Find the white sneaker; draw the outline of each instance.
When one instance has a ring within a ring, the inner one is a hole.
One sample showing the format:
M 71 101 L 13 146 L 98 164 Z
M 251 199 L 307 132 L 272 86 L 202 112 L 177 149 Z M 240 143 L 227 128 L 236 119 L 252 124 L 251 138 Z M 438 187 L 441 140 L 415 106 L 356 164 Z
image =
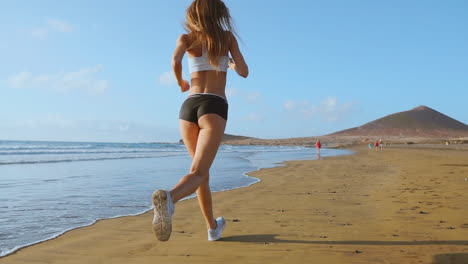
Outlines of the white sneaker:
M 162 190 L 158 190 L 153 193 L 152 198 L 154 209 L 154 216 L 152 224 L 154 232 L 159 241 L 168 241 L 172 231 L 172 216 L 174 212 L 174 205 L 169 191 Z
M 221 238 L 221 234 L 225 227 L 226 223 L 224 218 L 223 217 L 219 217 L 216 219 L 217 227 L 214 229 L 208 229 L 208 240 L 211 241 L 215 241 L 220 239 Z

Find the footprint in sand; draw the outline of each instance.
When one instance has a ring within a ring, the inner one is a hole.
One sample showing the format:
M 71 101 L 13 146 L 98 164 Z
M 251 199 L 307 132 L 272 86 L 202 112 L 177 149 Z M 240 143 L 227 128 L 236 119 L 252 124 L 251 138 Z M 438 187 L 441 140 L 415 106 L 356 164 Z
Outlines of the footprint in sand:
M 141 253 L 143 253 L 152 249 L 154 245 L 150 243 L 147 243 L 142 245 L 136 249 L 128 251 L 128 254 L 133 255 Z

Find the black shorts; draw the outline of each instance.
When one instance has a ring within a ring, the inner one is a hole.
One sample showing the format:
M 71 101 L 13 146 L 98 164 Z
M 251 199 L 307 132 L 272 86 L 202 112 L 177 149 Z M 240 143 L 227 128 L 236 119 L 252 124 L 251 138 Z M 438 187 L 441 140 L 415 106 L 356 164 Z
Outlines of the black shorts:
M 179 119 L 180 119 L 195 123 L 198 123 L 198 119 L 202 116 L 206 114 L 217 114 L 227 121 L 228 113 L 228 105 L 227 100 L 220 96 L 212 94 L 193 94 L 188 97 L 184 102 L 181 107 L 179 115 Z

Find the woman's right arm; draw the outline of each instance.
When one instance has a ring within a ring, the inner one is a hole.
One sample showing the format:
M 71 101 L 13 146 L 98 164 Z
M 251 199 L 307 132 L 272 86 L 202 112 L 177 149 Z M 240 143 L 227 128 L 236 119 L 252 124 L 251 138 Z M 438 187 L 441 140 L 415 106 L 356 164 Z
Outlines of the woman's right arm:
M 182 60 L 188 46 L 187 45 L 187 35 L 183 34 L 177 39 L 175 51 L 174 51 L 172 59 L 172 66 L 177 82 L 180 87 L 182 92 L 184 92 L 188 91 L 190 87 L 189 83 L 185 80 L 183 80 L 182 73 Z
M 234 35 L 235 34 L 230 33 L 230 40 L 229 51 L 232 57 L 232 61 L 230 58 L 230 63 L 229 67 L 234 70 L 235 70 L 237 74 L 245 78 L 247 78 L 247 77 L 249 73 L 248 67 L 241 52 L 239 48 L 238 43 Z

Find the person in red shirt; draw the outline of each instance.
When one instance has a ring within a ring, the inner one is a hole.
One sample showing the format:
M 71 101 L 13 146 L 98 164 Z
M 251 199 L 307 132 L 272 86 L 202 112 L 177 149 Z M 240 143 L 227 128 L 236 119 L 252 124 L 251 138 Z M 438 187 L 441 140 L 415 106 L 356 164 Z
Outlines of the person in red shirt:
M 321 145 L 321 144 L 320 140 L 317 140 L 315 144 L 317 151 L 317 153 L 320 153 Z

